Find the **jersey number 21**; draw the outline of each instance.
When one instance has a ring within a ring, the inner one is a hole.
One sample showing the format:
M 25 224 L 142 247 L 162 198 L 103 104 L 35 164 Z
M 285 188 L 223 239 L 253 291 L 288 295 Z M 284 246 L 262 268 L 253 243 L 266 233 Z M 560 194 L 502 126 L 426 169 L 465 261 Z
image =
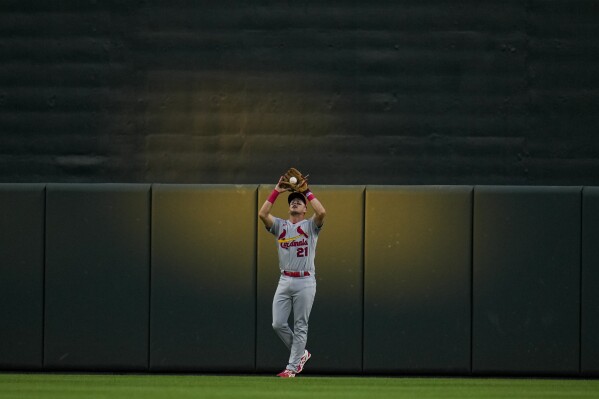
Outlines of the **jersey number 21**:
M 307 257 L 308 255 L 308 247 L 299 247 L 297 250 L 297 257 Z

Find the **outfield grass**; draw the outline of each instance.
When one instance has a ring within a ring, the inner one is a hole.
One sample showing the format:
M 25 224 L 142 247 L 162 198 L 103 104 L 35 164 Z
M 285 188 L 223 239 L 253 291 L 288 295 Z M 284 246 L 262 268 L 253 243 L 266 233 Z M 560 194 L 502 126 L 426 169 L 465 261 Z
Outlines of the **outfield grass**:
M 399 398 L 457 398 L 569 398 L 599 398 L 599 380 L 517 379 L 439 378 L 317 377 L 302 376 L 294 379 L 282 379 L 260 376 L 129 375 L 24 374 L 0 374 L 0 398 L 38 399 L 99 398 L 121 399 L 142 398 L 146 399 L 169 398 L 268 398 L 285 399 L 300 398 L 304 399 Z

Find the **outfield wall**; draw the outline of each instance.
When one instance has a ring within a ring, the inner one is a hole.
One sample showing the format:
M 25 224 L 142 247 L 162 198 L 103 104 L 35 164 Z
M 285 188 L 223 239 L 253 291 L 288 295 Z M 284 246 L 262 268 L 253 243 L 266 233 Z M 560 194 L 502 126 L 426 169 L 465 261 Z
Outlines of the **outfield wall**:
M 317 373 L 362 374 L 513 375 L 594 376 L 599 372 L 599 248 L 599 187 L 469 186 L 316 186 L 312 188 L 327 209 L 327 218 L 317 247 L 317 294 L 310 322 L 309 349 L 315 354 L 307 370 Z M 0 184 L 0 370 L 136 371 L 141 372 L 275 372 L 284 367 L 288 353 L 271 329 L 271 301 L 278 279 L 275 241 L 259 222 L 256 212 L 273 186 L 240 185 L 82 184 Z M 286 214 L 286 201 L 281 197 L 272 212 L 283 218 Z

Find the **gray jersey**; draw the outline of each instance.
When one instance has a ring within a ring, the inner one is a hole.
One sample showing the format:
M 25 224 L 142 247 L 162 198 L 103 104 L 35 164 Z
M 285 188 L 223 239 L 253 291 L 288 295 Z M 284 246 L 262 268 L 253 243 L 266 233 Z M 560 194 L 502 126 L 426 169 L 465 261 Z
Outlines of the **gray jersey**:
M 268 231 L 278 238 L 276 242 L 278 248 L 279 266 L 281 270 L 294 271 L 307 271 L 311 273 L 315 273 L 315 267 L 314 262 L 318 235 L 322 227 L 318 228 L 312 219 L 306 219 L 294 224 L 287 220 L 274 217 L 273 227 Z

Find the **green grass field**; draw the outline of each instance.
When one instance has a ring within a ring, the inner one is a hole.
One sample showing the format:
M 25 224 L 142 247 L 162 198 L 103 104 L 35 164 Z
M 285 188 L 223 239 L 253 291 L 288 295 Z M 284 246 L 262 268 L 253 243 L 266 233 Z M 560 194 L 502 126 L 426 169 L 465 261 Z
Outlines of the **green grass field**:
M 599 380 L 525 379 L 439 378 L 316 377 L 303 376 L 292 379 L 283 379 L 261 376 L 206 376 L 184 375 L 124 375 L 38 374 L 10 374 L 0 374 L 0 398 L 43 398 L 102 398 L 119 399 L 142 398 L 146 399 L 169 398 L 275 398 L 280 399 L 301 398 L 305 399 L 398 398 L 460 398 L 599 398 Z

